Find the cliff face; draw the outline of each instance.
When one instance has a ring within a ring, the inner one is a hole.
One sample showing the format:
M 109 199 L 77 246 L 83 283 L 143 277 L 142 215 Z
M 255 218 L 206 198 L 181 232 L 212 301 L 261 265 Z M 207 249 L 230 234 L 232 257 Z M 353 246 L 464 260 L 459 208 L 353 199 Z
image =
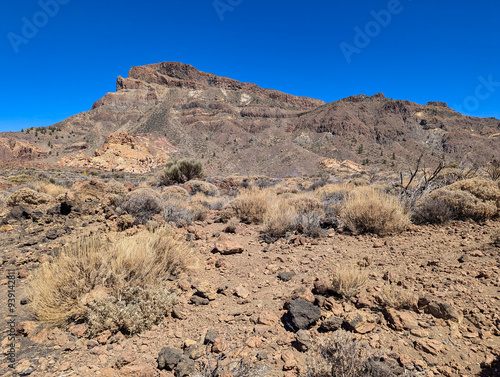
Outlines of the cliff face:
M 68 165 L 91 158 L 96 167 L 108 170 L 120 163 L 111 157 L 115 148 L 124 156 L 124 148 L 128 148 L 126 168 L 142 170 L 154 167 L 174 152 L 177 157 L 201 158 L 210 174 L 264 174 L 280 176 L 310 174 L 321 168 L 320 162 L 326 159 L 349 160 L 371 166 L 400 168 L 424 153 L 429 164 L 437 163 L 443 156 L 449 161 L 485 164 L 500 151 L 500 121 L 492 118 L 484 119 L 464 116 L 454 111 L 441 102 L 431 102 L 424 106 L 406 101 L 388 99 L 382 93 L 372 96 L 358 95 L 327 104 L 319 100 L 292 95 L 200 71 L 189 65 L 173 62 L 161 63 L 131 68 L 127 78 L 117 77 L 116 92 L 109 93 L 94 103 L 91 110 L 71 117 L 49 128 L 50 132 L 12 133 L 8 138 L 19 145 L 16 150 L 3 148 L 2 156 L 9 159 L 17 153 L 32 159 L 40 159 Z M 133 136 L 137 143 L 133 152 L 123 143 L 112 143 L 105 138 L 111 133 L 118 136 L 122 131 Z M 146 156 L 156 161 L 149 166 L 141 162 L 132 167 L 133 160 L 141 161 Z M 21 144 L 26 146 L 25 152 L 19 152 Z M 140 151 L 145 155 L 135 156 Z

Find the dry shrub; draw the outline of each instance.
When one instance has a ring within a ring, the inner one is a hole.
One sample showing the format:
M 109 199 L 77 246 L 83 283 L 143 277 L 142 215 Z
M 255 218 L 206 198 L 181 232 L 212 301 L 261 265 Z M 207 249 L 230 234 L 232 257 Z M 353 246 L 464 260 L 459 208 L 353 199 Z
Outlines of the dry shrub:
M 396 286 L 390 285 L 384 287 L 378 297 L 378 299 L 382 305 L 390 307 L 397 309 L 409 309 L 416 310 L 418 306 L 418 297 L 412 292 L 406 289 Z
M 71 188 L 71 191 L 75 193 L 75 195 L 78 199 L 82 201 L 89 197 L 100 200 L 105 196 L 107 188 L 105 184 L 97 180 L 93 179 L 89 181 L 79 181 L 74 183 Z
M 291 197 L 287 200 L 288 204 L 294 208 L 295 208 L 298 213 L 305 213 L 316 212 L 321 213 L 323 210 L 323 206 L 320 200 L 313 196 L 309 194 L 303 194 L 299 195 L 295 195 Z
M 123 201 L 123 196 L 116 194 L 108 194 L 107 199 L 110 205 L 116 207 L 118 207 Z
M 28 294 L 35 316 L 47 325 L 64 327 L 72 321 L 88 321 L 90 335 L 107 329 L 129 333 L 133 333 L 161 320 L 167 312 L 173 299 L 172 295 L 167 289 L 169 276 L 177 274 L 186 268 L 190 254 L 187 244 L 170 229 L 162 228 L 152 233 L 146 231 L 129 238 L 122 237 L 112 244 L 94 236 L 81 238 L 72 244 L 68 244 L 54 260 L 45 262 L 33 273 L 28 285 Z M 104 297 L 88 299 L 99 288 L 105 292 Z M 148 300 L 152 300 L 156 304 L 163 303 L 161 314 Z M 145 325 L 134 328 L 133 324 L 141 323 Z M 111 317 L 106 317 L 105 312 L 109 313 Z M 136 321 L 129 326 L 132 320 Z
M 368 272 L 365 270 L 355 266 L 342 266 L 336 270 L 332 277 L 332 290 L 336 293 L 347 299 L 352 297 L 359 293 L 366 285 L 368 278 Z
M 266 214 L 264 220 L 264 227 L 263 231 L 267 234 L 276 237 L 282 237 L 288 232 L 293 231 L 297 229 L 297 216 L 298 214 L 296 209 L 285 201 L 279 201 L 271 205 L 269 210 Z
M 446 187 L 448 189 L 454 191 L 464 191 L 470 193 L 478 199 L 484 202 L 491 202 L 495 204 L 498 210 L 500 210 L 500 181 L 494 181 L 478 177 L 475 178 L 463 180 Z
M 357 187 L 349 193 L 347 198 L 342 204 L 340 216 L 351 231 L 359 233 L 364 233 L 366 232 L 384 235 L 405 230 L 408 226 L 410 222 L 410 216 L 396 197 L 391 196 L 375 189 L 371 187 Z
M 179 227 L 189 225 L 193 222 L 194 218 L 193 213 L 189 207 L 185 202 L 179 201 L 171 201 L 165 204 L 163 212 L 164 220 L 168 223 L 173 223 Z
M 34 188 L 37 191 L 41 193 L 47 194 L 55 198 L 60 195 L 62 194 L 66 194 L 68 190 L 65 186 L 58 185 L 47 181 L 41 180 L 40 180 L 35 183 Z
M 418 201 L 413 209 L 412 217 L 412 221 L 417 224 L 424 224 L 428 223 L 433 224 L 443 224 L 447 222 L 453 218 L 454 214 L 450 207 L 446 202 L 446 201 L 434 194 L 431 196 L 429 195 Z
M 221 213 L 221 218 L 224 222 L 232 217 L 238 217 L 243 223 L 256 223 L 254 224 L 262 223 L 269 206 L 269 201 L 271 194 L 265 190 L 254 189 L 246 190 L 237 197 L 222 208 Z
M 204 204 L 204 203 L 196 201 L 192 201 L 190 204 L 190 209 L 193 215 L 193 220 L 196 221 L 203 221 L 206 219 L 208 212 L 208 208 Z
M 493 217 L 497 214 L 497 207 L 493 201 L 483 201 L 467 191 L 455 190 L 449 190 L 448 186 L 443 188 L 436 190 L 425 196 L 417 202 L 413 217 L 417 222 L 438 223 L 443 222 L 449 219 L 465 219 L 482 220 Z
M 7 199 L 6 204 L 9 206 L 14 206 L 22 204 L 29 204 L 36 205 L 46 203 L 55 199 L 49 195 L 44 193 L 40 193 L 34 190 L 27 188 L 22 188 L 11 194 Z
M 186 182 L 185 185 L 190 188 L 193 194 L 200 193 L 202 193 L 209 196 L 213 196 L 217 195 L 218 191 L 217 187 L 214 185 L 210 183 L 202 181 L 196 180 L 193 180 Z
M 489 163 L 487 168 L 486 171 L 491 180 L 500 180 L 500 160 L 493 159 L 490 163 Z
M 124 186 L 124 184 L 115 180 L 111 180 L 106 184 L 107 186 L 107 192 L 111 194 L 114 194 L 119 195 L 123 197 L 124 196 L 128 193 L 128 189 Z
M 349 182 L 349 184 L 355 186 L 355 187 L 364 186 L 369 186 L 370 184 L 371 183 L 367 180 L 363 178 L 359 177 L 355 178 L 352 178 Z
M 25 174 L 20 174 L 18 175 L 10 176 L 7 178 L 7 182 L 10 184 L 15 185 L 19 185 L 35 180 L 35 178 L 36 177 Z
M 321 341 L 311 352 L 308 358 L 306 371 L 303 377 L 384 377 L 395 376 L 390 368 L 381 361 L 376 355 L 374 351 L 371 347 L 361 345 L 350 332 L 342 330 L 338 330 L 326 339 Z
M 158 194 L 154 190 L 142 188 L 134 191 L 128 194 L 125 201 L 121 205 L 122 209 L 135 217 L 140 223 L 145 224 L 155 215 L 161 213 L 163 207 L 163 203 Z
M 164 187 L 161 197 L 166 201 L 170 200 L 171 199 L 186 199 L 190 196 L 188 191 L 184 188 L 180 186 L 166 186 L 168 187 Z
M 240 222 L 238 218 L 234 217 L 227 222 L 225 229 L 224 227 L 224 232 L 229 233 L 236 233 L 237 226 L 238 226 Z

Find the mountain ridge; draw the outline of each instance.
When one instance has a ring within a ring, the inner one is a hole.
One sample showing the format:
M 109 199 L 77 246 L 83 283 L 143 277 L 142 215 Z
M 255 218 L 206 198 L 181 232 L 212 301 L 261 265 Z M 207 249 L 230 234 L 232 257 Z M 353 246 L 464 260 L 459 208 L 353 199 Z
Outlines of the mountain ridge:
M 0 144 L 0 156 L 13 161 L 19 159 L 40 161 L 52 164 L 70 160 L 78 153 L 91 158 L 104 146 L 106 138 L 111 134 L 129 133 L 151 147 L 146 152 L 152 156 L 190 157 L 202 160 L 210 174 L 233 174 L 291 176 L 312 174 L 321 169 L 320 162 L 326 159 L 350 160 L 370 167 L 400 169 L 423 154 L 430 165 L 437 164 L 442 158 L 455 163 L 484 164 L 494 158 L 500 149 L 500 121 L 494 118 L 476 118 L 463 115 L 448 107 L 444 102 L 432 101 L 423 106 L 406 100 L 390 100 L 381 93 L 370 96 L 362 94 L 327 103 L 317 99 L 296 96 L 200 71 L 191 65 L 175 62 L 165 62 L 130 68 L 128 77 L 117 76 L 115 92 L 108 93 L 94 103 L 89 111 L 77 114 L 49 127 L 14 133 L 2 133 L 0 137 L 12 141 Z M 21 156 L 12 150 L 13 143 L 22 144 L 36 153 L 26 152 Z M 155 160 L 149 168 L 159 165 Z

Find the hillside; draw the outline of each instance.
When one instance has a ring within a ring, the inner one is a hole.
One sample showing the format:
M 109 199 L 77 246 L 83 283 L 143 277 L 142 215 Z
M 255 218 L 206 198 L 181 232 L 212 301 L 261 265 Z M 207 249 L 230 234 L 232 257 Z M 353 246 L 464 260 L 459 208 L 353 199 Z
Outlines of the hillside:
M 428 164 L 436 163 L 444 157 L 446 161 L 481 165 L 490 161 L 500 148 L 500 121 L 493 118 L 477 118 L 461 115 L 440 102 L 431 102 L 424 106 L 406 101 L 389 99 L 380 93 L 373 96 L 359 95 L 326 104 L 320 100 L 295 96 L 203 72 L 189 65 L 174 61 L 131 68 L 128 78 L 118 77 L 116 90 L 95 102 L 90 110 L 73 116 L 48 128 L 2 133 L 0 137 L 0 155 L 4 164 L 31 164 L 35 161 L 44 164 L 110 170 L 115 163 L 114 158 L 92 162 L 97 150 L 110 149 L 104 146 L 106 138 L 110 133 L 126 133 L 135 138 L 149 160 L 138 169 L 134 164 L 135 152 L 121 151 L 125 156 L 117 170 L 138 171 L 155 168 L 168 156 L 201 158 L 209 174 L 227 174 L 289 176 L 309 175 L 317 172 L 321 161 L 327 158 L 352 161 L 366 165 L 392 169 L 402 168 L 423 153 Z

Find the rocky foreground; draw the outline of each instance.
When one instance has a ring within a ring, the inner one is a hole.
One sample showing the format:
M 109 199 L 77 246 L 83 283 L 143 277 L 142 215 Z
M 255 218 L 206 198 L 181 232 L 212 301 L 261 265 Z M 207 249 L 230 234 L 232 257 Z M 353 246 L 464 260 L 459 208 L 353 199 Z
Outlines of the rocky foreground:
M 498 376 L 500 371 L 500 253 L 492 238 L 500 225 L 497 219 L 482 223 L 457 221 L 441 226 L 410 226 L 408 230 L 393 236 L 355 235 L 333 228 L 317 239 L 293 233 L 274 242 L 262 238 L 262 226 L 238 223 L 233 233 L 226 233 L 227 224 L 220 222 L 219 209 L 210 209 L 204 219 L 178 229 L 195 250 L 190 268 L 174 281 L 178 301 L 169 317 L 150 330 L 130 337 L 105 331 L 89 339 L 86 324 L 72 324 L 66 329 L 48 328 L 35 319 L 26 300 L 25 287 L 34 270 L 43 262 L 55 258 L 62 247 L 82 234 L 99 233 L 112 240 L 122 234 L 133 235 L 144 230 L 144 225 L 124 224 L 124 218 L 111 203 L 110 178 L 90 179 L 77 172 L 58 178 L 55 172 L 46 175 L 68 181 L 66 192 L 48 194 L 26 191 L 16 197 L 11 196 L 22 185 L 3 175 L 0 236 L 1 253 L 0 318 L 8 318 L 9 271 L 14 271 L 16 304 L 16 364 L 12 370 L 4 359 L 0 365 L 3 376 L 186 376 L 203 375 L 202 367 L 243 359 L 253 368 L 249 375 L 282 376 L 302 376 L 314 355 L 315 344 L 344 330 L 378 355 L 377 361 L 386 372 L 395 375 L 436 376 Z M 350 298 L 342 298 L 331 289 L 333 273 L 348 266 L 362 268 L 368 275 L 367 284 Z M 9 329 L 5 319 L 2 325 L 1 348 L 5 358 L 10 352 Z M 125 182 L 126 191 L 134 190 L 142 183 L 139 177 L 114 177 Z M 235 181 L 221 180 L 216 184 L 221 193 L 237 185 Z M 394 302 L 402 298 L 389 292 L 404 293 L 408 308 L 401 308 Z

